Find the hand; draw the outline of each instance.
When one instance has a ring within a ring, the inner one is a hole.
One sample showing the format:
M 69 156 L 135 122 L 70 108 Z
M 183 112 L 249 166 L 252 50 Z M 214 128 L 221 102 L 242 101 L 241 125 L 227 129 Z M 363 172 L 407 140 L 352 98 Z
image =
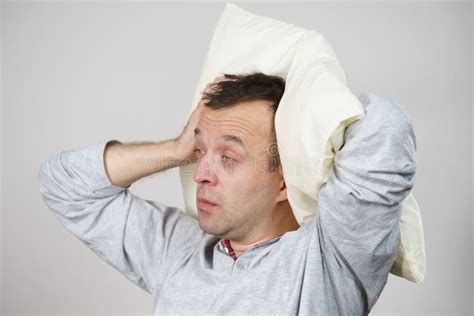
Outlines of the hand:
M 207 101 L 202 97 L 198 105 L 194 110 L 180 135 L 174 140 L 175 142 L 177 152 L 179 157 L 182 162 L 192 162 L 196 161 L 194 153 L 195 142 L 194 141 L 194 131 L 198 124 L 202 110 L 203 110 Z M 209 93 L 214 92 L 215 84 L 221 81 L 226 80 L 231 80 L 224 76 L 220 76 L 215 78 L 214 82 L 208 83 L 203 93 Z

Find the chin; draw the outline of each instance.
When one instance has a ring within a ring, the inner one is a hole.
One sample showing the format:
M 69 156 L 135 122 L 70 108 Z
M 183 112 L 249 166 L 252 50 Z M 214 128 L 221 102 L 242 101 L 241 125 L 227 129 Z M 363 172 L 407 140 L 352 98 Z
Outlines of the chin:
M 198 222 L 201 229 L 203 231 L 208 234 L 213 234 L 212 231 L 213 233 L 212 227 L 209 227 L 209 221 L 206 219 L 204 219 L 200 216 L 198 216 Z
M 215 236 L 221 238 L 223 238 L 223 236 L 226 232 L 211 224 L 214 224 L 209 221 L 205 220 L 200 217 L 198 217 L 198 222 L 201 229 L 201 230 L 207 234 Z

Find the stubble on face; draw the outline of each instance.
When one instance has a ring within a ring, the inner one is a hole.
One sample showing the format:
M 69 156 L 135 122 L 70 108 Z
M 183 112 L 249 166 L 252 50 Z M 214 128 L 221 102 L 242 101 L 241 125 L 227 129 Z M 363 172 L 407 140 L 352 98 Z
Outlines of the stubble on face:
M 254 103 L 253 107 L 242 107 L 233 112 L 229 111 L 230 115 L 221 115 L 217 112 L 203 112 L 203 124 L 200 128 L 209 130 L 222 128 L 218 122 L 225 122 L 242 133 L 240 135 L 252 149 L 243 169 L 243 165 L 239 165 L 238 170 L 235 174 L 221 173 L 219 180 L 221 198 L 213 196 L 212 188 L 207 187 L 209 183 L 198 183 L 197 196 L 205 196 L 219 204 L 211 214 L 198 210 L 199 225 L 204 232 L 226 239 L 239 239 L 243 236 L 248 236 L 254 234 L 255 229 L 271 217 L 269 213 L 271 206 L 265 204 L 271 191 L 268 187 L 269 176 L 266 169 L 268 157 L 267 153 L 268 145 L 260 140 L 270 138 L 271 125 L 270 114 L 267 104 L 258 104 L 257 112 Z

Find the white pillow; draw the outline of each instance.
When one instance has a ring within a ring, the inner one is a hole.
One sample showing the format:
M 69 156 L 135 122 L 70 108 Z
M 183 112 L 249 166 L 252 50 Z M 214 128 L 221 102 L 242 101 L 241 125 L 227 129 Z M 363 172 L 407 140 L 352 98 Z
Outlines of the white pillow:
M 283 77 L 286 81 L 285 91 L 275 116 L 275 126 L 279 151 L 288 193 L 288 200 L 300 225 L 310 220 L 315 214 L 318 201 L 319 190 L 328 179 L 336 153 L 342 145 L 345 127 L 365 116 L 362 105 L 346 86 L 344 72 L 332 48 L 322 34 L 270 18 L 253 14 L 231 3 L 227 3 L 215 29 L 202 73 L 194 97 L 191 113 L 197 105 L 207 84 L 224 73 L 244 74 L 256 71 Z M 401 233 L 401 242 L 395 263 L 391 272 L 419 284 L 423 280 L 425 264 L 423 236 L 420 213 L 411 194 L 407 207 L 402 206 Z M 191 179 L 197 163 L 179 167 L 185 203 L 185 211 L 197 219 L 196 194 L 196 183 Z M 407 208 L 411 216 L 405 217 Z

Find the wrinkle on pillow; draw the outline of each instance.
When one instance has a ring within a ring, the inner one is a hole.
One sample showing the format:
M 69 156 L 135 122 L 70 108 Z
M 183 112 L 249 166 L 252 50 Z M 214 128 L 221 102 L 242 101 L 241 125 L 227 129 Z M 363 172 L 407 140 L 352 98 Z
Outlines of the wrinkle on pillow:
M 270 18 L 253 14 L 231 3 L 227 3 L 214 31 L 203 69 L 195 93 L 190 114 L 198 104 L 206 85 L 224 73 L 237 74 L 245 74 L 259 72 L 284 78 L 286 82 L 285 90 L 275 116 L 275 127 L 280 157 L 288 192 L 288 200 L 300 225 L 309 221 L 315 214 L 318 203 L 318 195 L 323 184 L 327 182 L 334 160 L 335 155 L 343 145 L 345 128 L 352 123 L 364 117 L 363 106 L 346 85 L 345 74 L 330 44 L 320 33 Z M 401 241 L 398 253 L 391 273 L 420 284 L 424 276 L 424 243 L 420 249 L 423 236 L 421 228 L 421 215 L 412 194 L 402 204 L 402 214 L 400 223 Z M 185 203 L 185 212 L 197 219 L 196 194 L 196 184 L 192 178 L 197 163 L 180 166 L 180 175 Z

